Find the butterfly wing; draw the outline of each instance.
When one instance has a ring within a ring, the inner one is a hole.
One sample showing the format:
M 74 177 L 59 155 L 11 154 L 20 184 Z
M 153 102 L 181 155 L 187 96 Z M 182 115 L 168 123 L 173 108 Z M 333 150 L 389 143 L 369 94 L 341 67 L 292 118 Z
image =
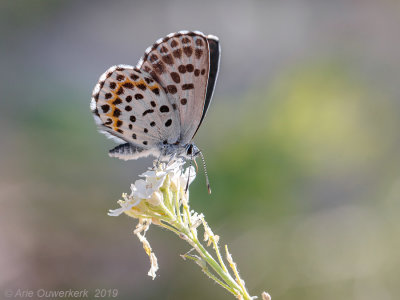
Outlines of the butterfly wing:
M 216 36 L 208 35 L 207 38 L 209 45 L 210 61 L 209 74 L 207 88 L 206 96 L 202 116 L 199 124 L 196 130 L 196 133 L 199 128 L 201 124 L 204 119 L 210 105 L 214 91 L 217 78 L 218 77 L 220 61 L 221 51 L 219 40 Z
M 117 147 L 110 152 L 110 155 L 122 158 L 125 149 L 129 155 L 129 159 L 133 159 L 151 154 L 157 156 L 162 143 L 173 143 L 178 139 L 180 132 L 178 113 L 173 108 L 168 100 L 163 88 L 148 74 L 130 66 L 121 65 L 112 67 L 101 76 L 93 92 L 91 104 L 91 108 L 100 131 L 119 143 L 129 143 L 128 147 Z
M 210 53 L 209 42 L 206 36 L 199 32 L 181 32 L 171 34 L 164 38 L 157 41 L 153 46 L 148 48 L 144 56 L 139 62 L 137 66 L 141 70 L 148 73 L 163 87 L 172 106 L 177 108 L 179 113 L 180 129 L 179 143 L 185 144 L 189 143 L 193 137 L 202 119 L 203 115 L 207 89 L 210 66 Z

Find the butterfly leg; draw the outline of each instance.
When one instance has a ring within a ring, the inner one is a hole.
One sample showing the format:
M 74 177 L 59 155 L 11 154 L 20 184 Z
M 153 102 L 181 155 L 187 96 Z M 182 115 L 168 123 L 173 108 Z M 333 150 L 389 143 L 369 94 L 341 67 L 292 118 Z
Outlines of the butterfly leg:
M 156 167 L 160 165 L 161 161 L 162 154 L 161 151 L 156 161 L 155 165 Z
M 173 161 L 174 161 L 176 157 L 176 153 L 172 153 L 170 156 L 169 161 L 168 159 L 168 164 L 169 164 Z

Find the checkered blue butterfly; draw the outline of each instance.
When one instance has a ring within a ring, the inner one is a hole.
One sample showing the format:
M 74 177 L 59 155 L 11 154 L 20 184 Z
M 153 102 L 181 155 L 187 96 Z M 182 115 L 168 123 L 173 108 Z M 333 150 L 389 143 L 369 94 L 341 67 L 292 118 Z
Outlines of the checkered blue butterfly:
M 107 70 L 100 78 L 94 89 L 90 106 L 100 131 L 120 144 L 108 152 L 110 156 L 126 160 L 152 155 L 156 157 L 167 158 L 175 155 L 188 159 L 192 159 L 201 153 L 192 140 L 203 120 L 210 104 L 217 78 L 221 51 L 218 38 L 211 35 L 207 36 L 200 32 L 181 31 L 176 33 L 172 33 L 159 40 L 145 51 L 145 55 L 140 59 L 136 67 L 125 65 L 114 66 Z

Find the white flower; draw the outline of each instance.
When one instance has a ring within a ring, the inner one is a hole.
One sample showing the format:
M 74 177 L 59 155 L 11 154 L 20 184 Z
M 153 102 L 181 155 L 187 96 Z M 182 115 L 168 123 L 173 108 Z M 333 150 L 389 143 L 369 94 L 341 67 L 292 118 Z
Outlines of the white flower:
M 145 177 L 145 181 L 148 183 L 152 184 L 155 188 L 158 188 L 162 186 L 166 177 L 167 173 L 163 172 L 164 171 L 153 170 L 149 170 L 144 173 L 138 176 L 143 177 Z
M 268 293 L 264 291 L 261 295 L 263 300 L 271 300 L 271 297 Z
M 182 171 L 182 167 L 185 162 L 180 159 L 172 162 L 168 164 L 154 162 L 154 167 L 139 176 L 144 177 L 147 184 L 151 184 L 151 187 L 154 191 L 160 188 L 164 183 L 164 181 L 167 176 L 173 177 L 177 175 L 181 175 Z
M 145 178 L 136 180 L 134 184 L 131 185 L 131 194 L 128 196 L 123 193 L 123 200 L 119 200 L 118 202 L 121 207 L 113 210 L 109 210 L 108 215 L 113 216 L 118 216 L 125 212 L 129 214 L 133 207 L 137 207 L 136 210 L 143 212 L 143 207 L 139 204 L 144 201 L 153 206 L 158 206 L 163 202 L 165 197 L 160 188 L 165 184 L 176 191 L 177 189 L 184 190 L 189 180 L 189 184 L 195 179 L 196 173 L 194 167 L 187 168 L 185 172 L 181 172 L 185 163 L 183 160 L 179 159 L 167 164 L 165 163 L 159 163 L 155 162 L 153 168 L 148 170 L 139 176 Z M 168 178 L 168 182 L 164 181 Z
M 136 180 L 131 186 L 131 191 L 130 195 L 122 194 L 123 200 L 118 201 L 120 208 L 109 210 L 108 216 L 118 216 L 124 213 L 145 223 L 147 229 L 150 223 L 160 224 L 163 222 L 182 220 L 178 212 L 184 206 L 188 206 L 188 202 L 189 194 L 186 188 L 196 177 L 195 167 L 191 166 L 183 172 L 184 160 L 178 159 L 167 164 L 163 163 L 155 162 L 153 168 L 148 170 L 139 176 L 143 178 Z M 182 219 L 185 220 L 192 219 L 192 227 L 195 229 L 201 222 L 203 215 L 190 213 Z M 153 262 L 156 257 L 152 258 L 150 245 L 144 242 L 144 236 L 140 238 L 145 247 L 145 249 Z M 155 276 L 156 267 L 152 268 L 148 275 Z
M 194 167 L 193 166 L 189 166 L 185 171 L 180 177 L 180 182 L 181 186 L 186 187 L 187 183 L 188 184 L 190 185 L 192 183 L 196 176 L 196 172 Z
M 165 178 L 161 181 L 162 180 L 151 182 L 147 181 L 149 180 L 144 180 L 142 179 L 136 180 L 135 184 L 131 184 L 131 192 L 132 190 L 131 196 L 141 199 L 149 199 L 155 191 L 159 190 L 163 183 Z
M 163 200 L 163 194 L 161 192 L 157 191 L 155 191 L 147 201 L 152 205 L 155 206 L 157 206 L 161 204 Z
M 128 211 L 132 209 L 132 207 L 136 206 L 140 203 L 141 199 L 136 199 L 136 200 L 132 197 L 127 197 L 126 193 L 125 193 L 122 195 L 125 200 L 126 201 L 120 200 L 119 199 L 118 203 L 121 207 L 117 209 L 112 210 L 110 209 L 108 213 L 109 216 L 118 216 L 125 212 L 126 211 Z
M 181 159 L 177 159 L 167 164 L 165 163 L 160 163 L 154 162 L 154 167 L 150 169 L 141 175 L 138 176 L 142 177 L 154 177 L 158 178 L 168 175 L 166 174 L 176 173 L 180 172 L 185 162 Z
M 178 159 L 167 165 L 165 169 L 167 173 L 177 173 L 181 171 L 183 166 L 185 163 L 185 161 L 181 159 Z

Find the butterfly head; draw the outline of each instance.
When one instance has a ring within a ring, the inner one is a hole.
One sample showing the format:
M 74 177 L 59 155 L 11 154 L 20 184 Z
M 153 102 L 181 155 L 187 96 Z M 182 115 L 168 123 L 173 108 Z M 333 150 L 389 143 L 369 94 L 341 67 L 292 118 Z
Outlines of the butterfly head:
M 185 154 L 187 158 L 191 159 L 195 158 L 200 154 L 200 150 L 195 144 L 191 143 L 187 145 L 185 151 L 186 149 L 186 153 Z
M 169 160 L 174 156 L 182 158 L 186 160 L 193 160 L 200 155 L 200 150 L 195 144 L 191 143 L 185 144 L 181 144 L 178 142 L 172 144 L 166 143 L 162 145 L 160 145 L 160 153 L 163 160 Z

